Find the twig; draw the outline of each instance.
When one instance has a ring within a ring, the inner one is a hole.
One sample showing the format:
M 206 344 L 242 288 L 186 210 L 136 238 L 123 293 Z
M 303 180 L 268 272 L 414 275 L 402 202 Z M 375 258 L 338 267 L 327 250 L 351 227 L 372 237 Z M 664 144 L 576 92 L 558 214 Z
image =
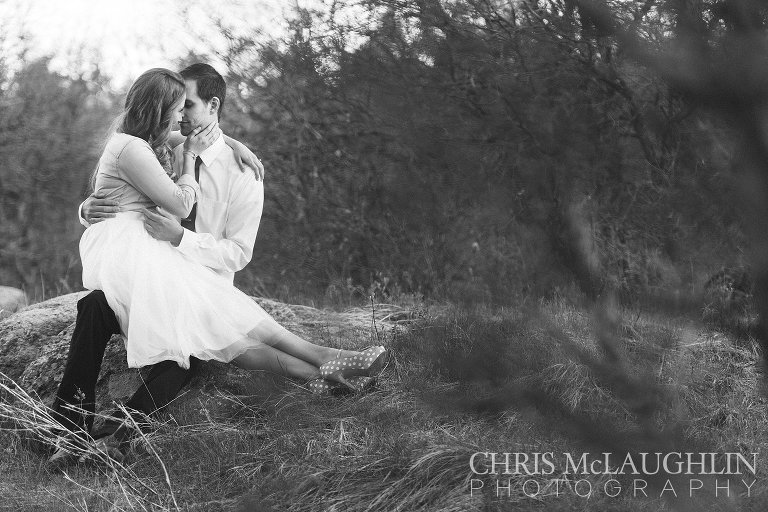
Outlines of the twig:
M 370 295 L 370 296 L 372 312 L 372 323 L 376 338 L 378 344 L 381 344 L 380 336 L 379 335 L 376 324 L 375 311 L 374 294 Z

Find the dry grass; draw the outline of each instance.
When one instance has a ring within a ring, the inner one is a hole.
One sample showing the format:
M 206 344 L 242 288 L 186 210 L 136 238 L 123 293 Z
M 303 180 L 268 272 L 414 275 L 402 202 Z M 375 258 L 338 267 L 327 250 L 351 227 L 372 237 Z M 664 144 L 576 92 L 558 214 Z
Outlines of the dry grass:
M 625 493 L 613 499 L 597 492 L 587 500 L 569 492 L 555 497 L 551 478 L 536 476 L 544 492 L 534 500 L 520 493 L 521 478 L 513 477 L 511 494 L 496 495 L 490 488 L 471 496 L 469 459 L 474 452 L 591 452 L 659 446 L 665 450 L 694 447 L 696 451 L 765 452 L 766 402 L 760 391 L 759 356 L 747 343 L 734 344 L 724 335 L 705 330 L 683 318 L 665 318 L 628 310 L 619 315 L 614 362 L 620 373 L 605 372 L 606 351 L 595 341 L 600 324 L 589 313 L 563 300 L 542 303 L 536 311 L 435 309 L 412 316 L 395 307 L 377 307 L 376 334 L 395 354 L 374 392 L 347 398 L 316 398 L 289 381 L 278 384 L 280 391 L 267 397 L 216 392 L 195 406 L 205 411 L 203 423 L 192 410 L 158 418 L 150 434 L 135 441 L 127 461 L 122 466 L 93 451 L 89 443 L 71 448 L 90 455 L 93 462 L 72 467 L 66 474 L 46 470 L 43 456 L 21 442 L 29 433 L 53 443 L 51 419 L 34 399 L 7 383 L 3 387 L 0 471 L 6 476 L 0 486 L 0 510 L 104 510 L 292 511 L 533 510 L 763 510 L 768 487 L 759 474 L 752 496 L 681 501 L 631 497 Z M 341 313 L 371 325 L 371 312 L 349 311 Z M 607 479 L 603 474 L 586 477 L 597 490 Z M 340 340 L 344 346 L 365 345 L 370 339 Z M 385 314 L 400 322 L 399 328 L 380 320 Z

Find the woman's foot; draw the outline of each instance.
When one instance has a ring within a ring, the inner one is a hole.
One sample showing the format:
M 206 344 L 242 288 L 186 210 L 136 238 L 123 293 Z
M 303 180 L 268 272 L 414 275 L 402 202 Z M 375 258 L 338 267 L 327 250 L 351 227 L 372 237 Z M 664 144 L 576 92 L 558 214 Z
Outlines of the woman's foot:
M 323 359 L 321 359 L 322 363 L 320 364 L 324 364 L 331 361 L 353 356 L 361 354 L 360 352 L 351 350 L 347 350 L 343 349 L 326 347 L 326 352 Z
M 375 376 L 382 370 L 388 356 L 388 353 L 383 346 L 375 346 L 367 349 L 361 352 L 354 353 L 345 357 L 341 357 L 327 362 L 320 366 L 320 373 L 323 378 L 344 384 L 353 389 L 355 388 L 347 380 L 352 377 L 370 377 Z

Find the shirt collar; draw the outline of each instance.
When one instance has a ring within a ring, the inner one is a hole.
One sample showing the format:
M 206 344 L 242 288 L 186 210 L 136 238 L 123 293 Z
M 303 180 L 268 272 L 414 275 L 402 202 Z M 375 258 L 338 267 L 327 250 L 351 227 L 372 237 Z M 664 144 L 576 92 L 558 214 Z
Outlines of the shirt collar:
M 199 156 L 206 167 L 210 167 L 219 155 L 226 145 L 221 129 L 217 129 L 218 131 L 218 135 L 217 139 L 213 143 L 213 144 L 200 153 Z

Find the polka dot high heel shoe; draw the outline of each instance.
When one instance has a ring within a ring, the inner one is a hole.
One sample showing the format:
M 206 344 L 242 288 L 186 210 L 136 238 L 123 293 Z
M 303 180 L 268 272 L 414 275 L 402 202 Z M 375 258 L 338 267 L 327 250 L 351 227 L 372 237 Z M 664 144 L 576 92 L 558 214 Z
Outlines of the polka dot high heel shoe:
M 345 384 L 328 380 L 321 378 L 311 380 L 306 385 L 311 393 L 320 396 L 338 396 L 352 393 L 353 392 L 361 393 L 366 391 L 373 387 L 376 379 L 374 377 L 360 376 L 355 376 L 347 379 Z
M 347 379 L 347 383 L 352 385 L 354 387 L 354 391 L 361 393 L 371 390 L 374 386 L 376 382 L 376 377 L 372 376 L 355 376 Z
M 331 396 L 349 393 L 350 389 L 346 386 L 338 382 L 330 381 L 322 378 L 318 378 L 307 382 L 306 386 L 312 394 L 322 396 Z
M 348 381 L 352 377 L 372 377 L 377 375 L 383 368 L 389 354 L 383 346 L 373 346 L 355 355 L 331 360 L 320 366 L 320 372 L 323 378 L 344 384 L 356 391 L 356 389 L 353 384 Z

